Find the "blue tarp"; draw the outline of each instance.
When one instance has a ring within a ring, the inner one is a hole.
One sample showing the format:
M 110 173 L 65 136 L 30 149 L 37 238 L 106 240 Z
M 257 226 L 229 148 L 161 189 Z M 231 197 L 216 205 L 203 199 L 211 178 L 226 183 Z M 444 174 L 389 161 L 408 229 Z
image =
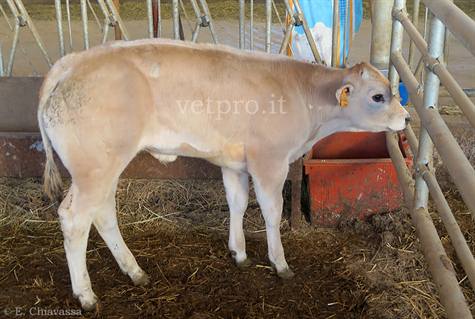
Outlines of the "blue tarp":
M 331 31 L 333 24 L 333 0 L 300 0 L 300 4 L 310 28 L 314 34 L 317 41 L 326 42 L 327 45 L 320 43 L 320 51 L 328 51 L 328 41 L 332 41 L 326 38 L 331 37 Z M 358 32 L 363 19 L 363 5 L 362 0 L 353 0 L 353 20 L 353 32 Z M 341 37 L 341 53 L 343 50 L 344 35 L 346 16 L 346 9 L 348 0 L 339 0 L 340 23 Z M 299 41 L 304 33 L 303 27 L 296 28 L 296 40 Z M 347 43 L 345 55 L 348 55 L 349 43 Z M 328 52 L 321 52 L 321 56 L 328 56 Z M 306 57 L 307 53 L 302 53 L 302 58 Z M 353 34 L 348 36 L 348 40 L 355 35 Z M 348 26 L 348 33 L 350 28 Z

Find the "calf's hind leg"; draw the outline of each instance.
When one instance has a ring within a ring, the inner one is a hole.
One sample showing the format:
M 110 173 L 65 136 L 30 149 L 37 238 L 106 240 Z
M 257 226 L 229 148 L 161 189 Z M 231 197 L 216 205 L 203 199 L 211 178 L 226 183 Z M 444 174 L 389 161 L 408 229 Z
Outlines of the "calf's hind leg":
M 117 220 L 115 195 L 117 182 L 116 182 L 106 199 L 102 207 L 97 212 L 93 221 L 94 225 L 105 242 L 116 260 L 122 272 L 129 275 L 135 285 L 145 285 L 149 283 L 149 277 L 139 266 L 136 260 L 124 241 L 119 229 Z
M 283 203 L 282 192 L 284 184 L 289 168 L 286 160 L 280 161 L 269 161 L 254 163 L 251 166 L 251 173 L 253 180 L 257 199 L 259 204 L 265 221 L 268 249 L 268 257 L 272 265 L 275 269 L 279 277 L 286 279 L 294 276 L 286 261 L 280 235 L 280 224 L 282 215 Z
M 97 297 L 92 289 L 90 280 L 86 264 L 86 252 L 89 233 L 93 218 L 94 206 L 92 206 L 91 197 L 79 190 L 77 186 L 73 183 L 67 195 L 61 204 L 58 211 L 64 238 L 64 245 L 71 281 L 74 296 L 79 299 L 83 309 L 88 310 L 94 309 L 97 301 Z

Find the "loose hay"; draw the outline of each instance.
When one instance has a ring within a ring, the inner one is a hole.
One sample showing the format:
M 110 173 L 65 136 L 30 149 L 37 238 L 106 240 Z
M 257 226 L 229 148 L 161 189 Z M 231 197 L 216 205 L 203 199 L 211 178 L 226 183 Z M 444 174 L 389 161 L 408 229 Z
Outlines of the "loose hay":
M 131 281 L 121 273 L 108 249 L 95 231 L 91 231 L 88 255 L 88 265 L 93 286 L 101 301 L 100 313 L 85 313 L 84 317 L 126 318 L 344 318 L 444 318 L 444 313 L 429 275 L 407 214 L 402 211 L 374 217 L 367 222 L 349 222 L 341 225 L 339 230 L 307 228 L 291 233 L 283 222 L 283 241 L 289 263 L 296 273 L 295 280 L 283 281 L 273 274 L 267 263 L 264 224 L 255 199 L 252 195 L 245 222 L 248 255 L 254 260 L 254 265 L 243 272 L 232 265 L 227 248 L 228 213 L 222 183 L 218 181 L 179 181 L 123 180 L 119 185 L 117 198 L 121 228 L 125 239 L 140 264 L 151 276 L 152 284 L 147 288 L 134 287 Z M 79 309 L 79 305 L 72 297 L 60 226 L 56 219 L 56 207 L 44 199 L 39 182 L 35 180 L 0 179 L 0 284 L 1 288 L 0 305 L 8 310 L 20 306 L 26 313 L 32 306 L 50 309 Z M 451 202 L 459 208 L 456 212 L 472 249 L 474 228 L 456 193 L 448 193 Z M 466 281 L 460 278 L 473 311 L 475 298 Z

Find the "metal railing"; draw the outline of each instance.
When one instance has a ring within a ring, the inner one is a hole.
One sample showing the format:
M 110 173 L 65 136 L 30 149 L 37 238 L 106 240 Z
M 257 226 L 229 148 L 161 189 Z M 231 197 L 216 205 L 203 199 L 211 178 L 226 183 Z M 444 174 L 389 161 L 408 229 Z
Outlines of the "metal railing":
M 264 51 L 271 52 L 272 43 L 277 43 L 280 47 L 279 53 L 285 54 L 290 45 L 292 33 L 296 27 L 302 27 L 314 58 L 317 63 L 325 64 L 326 61 L 322 61 L 321 54 L 317 49 L 317 45 L 298 0 L 281 0 L 285 8 L 285 12 L 280 13 L 276 4 L 276 0 L 265 0 L 265 26 Z M 194 15 L 194 25 L 190 21 L 191 31 L 191 41 L 197 42 L 200 31 L 204 28 L 208 28 L 214 43 L 218 43 L 218 38 L 208 5 L 206 0 L 145 0 L 147 32 L 149 38 L 162 36 L 161 32 L 163 21 L 160 8 L 162 3 L 167 2 L 171 5 L 172 38 L 180 39 L 181 26 L 180 14 L 190 20 L 185 8 L 185 3 L 190 4 Z M 93 15 L 93 20 L 100 31 L 101 38 L 100 43 L 105 43 L 109 38 L 109 32 L 113 29 L 120 32 L 121 36 L 124 40 L 130 40 L 131 36 L 113 0 L 79 0 L 83 50 L 91 47 L 89 14 Z M 51 66 L 52 61 L 38 32 L 24 5 L 22 0 L 6 0 L 11 15 L 15 22 L 12 28 L 12 43 L 5 70 L 3 66 L 2 48 L 0 43 L 0 76 L 11 76 L 20 35 L 20 28 L 25 27 L 30 29 L 36 42 L 49 66 Z M 73 39 L 71 9 L 70 0 L 54 0 L 55 17 L 58 40 L 59 57 L 73 51 Z M 240 6 L 239 19 L 239 47 L 244 49 L 247 36 L 249 40 L 249 50 L 255 50 L 254 8 L 255 4 L 252 0 L 248 2 L 250 12 L 249 27 L 248 33 L 246 26 L 246 0 L 237 0 Z M 277 19 L 282 28 L 282 40 L 275 41 L 272 37 L 272 32 L 274 27 L 273 16 Z M 9 24 L 9 17 L 0 3 L 0 10 L 5 19 Z M 66 24 L 64 24 L 63 9 L 66 13 Z M 69 45 L 65 44 L 67 37 Z M 336 4 L 340 0 L 335 0 Z
M 406 205 L 410 208 L 411 216 L 434 282 L 438 289 L 441 301 L 450 319 L 473 318 L 456 276 L 453 266 L 444 249 L 428 211 L 428 198 L 430 194 L 455 249 L 456 253 L 472 287 L 475 291 L 475 260 L 443 193 L 435 177 L 432 165 L 433 148 L 435 146 L 469 210 L 475 218 L 475 171 L 441 116 L 437 109 L 440 83 L 444 86 L 465 115 L 471 126 L 475 128 L 475 106 L 445 67 L 443 58 L 446 27 L 475 56 L 475 22 L 466 15 L 455 5 L 447 0 L 432 1 L 421 0 L 432 15 L 427 43 L 408 16 L 406 9 L 406 0 L 394 0 L 389 77 L 393 93 L 397 92 L 400 78 L 408 89 L 411 98 L 421 122 L 421 127 L 418 141 L 410 126 L 405 130 L 415 157 L 415 181 L 405 164 L 395 138 L 391 133 L 387 135 L 388 147 L 402 185 Z M 420 51 L 426 70 L 424 84 L 419 83 L 402 55 L 402 43 L 404 30 L 408 34 L 415 47 Z

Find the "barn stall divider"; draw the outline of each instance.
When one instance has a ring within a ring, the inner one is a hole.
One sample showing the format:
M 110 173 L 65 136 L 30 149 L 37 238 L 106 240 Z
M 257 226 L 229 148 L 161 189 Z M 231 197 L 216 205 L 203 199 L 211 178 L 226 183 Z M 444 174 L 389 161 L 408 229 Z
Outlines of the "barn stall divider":
M 406 131 L 412 150 L 415 155 L 415 180 L 405 164 L 394 134 L 387 133 L 388 147 L 397 170 L 407 206 L 408 207 L 434 281 L 438 289 L 441 302 L 446 310 L 449 318 L 473 318 L 460 287 L 451 261 L 447 256 L 428 210 L 429 192 L 445 226 L 459 259 L 473 289 L 475 289 L 475 260 L 435 177 L 432 165 L 434 145 L 438 152 L 471 213 L 475 218 L 475 171 L 441 116 L 437 109 L 440 83 L 446 88 L 463 113 L 470 124 L 475 128 L 475 107 L 462 89 L 444 65 L 444 49 L 446 28 L 475 56 L 475 22 L 449 0 L 434 1 L 421 0 L 432 14 L 427 43 L 407 14 L 405 0 L 395 0 L 392 13 L 393 19 L 389 76 L 393 93 L 398 91 L 399 77 L 409 89 L 411 100 L 422 123 L 418 140 L 409 125 Z M 405 31 L 420 52 L 426 71 L 424 83 L 419 83 L 402 54 L 403 33 Z
M 467 302 L 461 290 L 450 260 L 446 254 L 428 211 L 428 198 L 430 193 L 449 234 L 456 252 L 471 284 L 475 290 L 475 262 L 473 256 L 436 179 L 431 164 L 434 145 L 437 149 L 468 207 L 475 218 L 475 172 L 438 112 L 436 108 L 440 82 L 464 113 L 468 121 L 475 127 L 475 106 L 444 65 L 444 41 L 446 28 L 475 55 L 475 23 L 449 0 L 434 1 L 421 0 L 433 15 L 428 30 L 428 42 L 417 30 L 419 1 L 415 0 L 412 20 L 408 17 L 405 0 L 395 0 L 392 10 L 393 17 L 389 75 L 393 93 L 397 95 L 400 77 L 408 89 L 413 103 L 421 120 L 421 131 L 418 139 L 410 126 L 404 131 L 415 159 L 415 180 L 400 149 L 397 134 L 386 133 L 387 148 L 396 169 L 406 205 L 409 209 L 428 264 L 449 318 L 472 318 Z M 16 177 L 41 176 L 44 156 L 36 122 L 37 93 L 43 78 L 26 78 L 4 77 L 0 79 L 0 100 L 9 107 L 0 108 L 0 143 L 3 147 L 0 156 L 0 175 Z M 220 178 L 220 172 L 216 167 L 196 159 L 180 159 L 166 166 L 158 165 L 150 155 L 142 154 L 126 170 L 123 177 L 163 178 Z M 318 49 L 298 0 L 284 0 L 286 17 L 282 19 L 273 0 L 266 0 L 264 51 L 271 52 L 272 42 L 272 17 L 273 11 L 282 24 L 283 34 L 279 52 L 284 53 L 291 50 L 292 32 L 295 27 L 302 27 L 316 62 L 324 63 Z M 97 0 L 104 22 L 100 20 L 89 0 L 80 0 L 84 50 L 90 47 L 88 20 L 88 11 L 92 13 L 96 22 L 102 33 L 102 43 L 106 41 L 111 27 L 119 31 L 124 41 L 131 38 L 116 3 L 111 0 Z M 13 44 L 5 70 L 0 46 L 0 75 L 11 76 L 19 37 L 19 31 L 23 26 L 30 29 L 47 63 L 51 66 L 51 59 L 45 49 L 42 40 L 21 0 L 6 0 L 16 23 L 12 26 Z M 208 28 L 214 42 L 219 41 L 206 0 L 191 0 L 195 22 L 191 41 L 197 41 L 201 28 Z M 295 227 L 301 221 L 300 202 L 302 175 L 302 160 L 292 165 L 288 178 L 292 183 L 292 209 L 291 222 Z M 251 50 L 255 48 L 254 1 L 250 1 L 250 16 L 248 38 L 246 40 L 246 0 L 239 0 L 240 9 L 239 22 L 239 47 L 244 49 L 248 43 Z M 65 41 L 61 0 L 55 0 L 59 55 L 62 56 L 72 49 L 71 17 L 69 0 L 65 0 L 69 38 L 69 51 Z M 162 34 L 161 0 L 147 0 L 147 29 L 149 38 Z M 180 39 L 180 0 L 172 0 L 173 38 Z M 411 40 L 409 62 L 405 61 L 402 54 L 402 37 L 405 29 Z M 411 68 L 414 57 L 414 47 L 420 51 L 422 58 L 418 68 Z M 418 82 L 417 76 L 425 65 L 426 76 L 423 84 Z M 333 37 L 333 61 L 336 55 L 338 37 Z M 388 11 L 378 10 L 375 15 L 384 15 Z M 380 32 L 391 33 L 386 28 Z M 393 1 L 380 1 L 386 4 Z M 335 23 L 334 30 L 340 26 Z

